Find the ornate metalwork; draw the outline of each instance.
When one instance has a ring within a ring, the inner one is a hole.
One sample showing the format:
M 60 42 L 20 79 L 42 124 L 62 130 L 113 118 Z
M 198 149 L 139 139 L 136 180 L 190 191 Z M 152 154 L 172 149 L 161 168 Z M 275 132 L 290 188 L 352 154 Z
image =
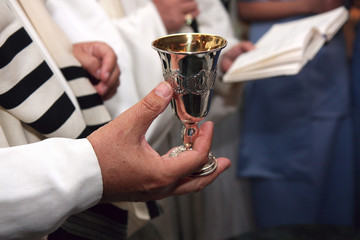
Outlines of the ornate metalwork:
M 163 74 L 165 81 L 169 82 L 173 88 L 175 93 L 180 94 L 184 94 L 191 93 L 200 95 L 205 93 L 214 88 L 216 77 L 216 70 L 212 71 L 201 70 L 200 72 L 192 76 L 188 77 L 183 76 L 178 70 L 172 70 L 166 69 Z
M 154 41 L 153 46 L 160 56 L 163 72 L 164 80 L 170 83 L 175 93 L 171 102 L 172 107 L 176 115 L 184 124 L 182 134 L 183 144 L 171 152 L 169 156 L 176 156 L 184 151 L 191 151 L 194 141 L 198 135 L 198 123 L 205 118 L 209 110 L 211 103 L 212 91 L 215 85 L 217 64 L 221 50 L 227 45 L 226 40 L 218 36 L 206 34 L 189 34 L 176 34 L 163 37 Z M 217 168 L 217 161 L 211 152 L 208 156 L 208 163 L 203 167 L 190 176 L 203 176 L 211 173 Z

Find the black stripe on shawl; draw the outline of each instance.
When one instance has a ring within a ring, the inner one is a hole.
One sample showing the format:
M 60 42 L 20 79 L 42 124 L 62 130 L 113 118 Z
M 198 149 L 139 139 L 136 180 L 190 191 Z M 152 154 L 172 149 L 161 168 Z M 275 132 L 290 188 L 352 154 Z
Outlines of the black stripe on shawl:
M 61 67 L 61 71 L 67 81 L 71 81 L 80 78 L 85 78 L 89 79 L 92 84 L 95 85 L 99 83 L 99 80 L 96 79 L 90 74 L 81 67 L 75 66 L 71 66 L 62 68 Z M 93 94 L 92 94 L 81 96 L 77 96 L 77 98 L 79 105 L 82 110 L 88 109 L 103 104 L 103 102 L 100 96 L 96 93 Z
M 104 122 L 106 123 L 102 123 L 97 125 L 87 125 L 86 127 L 81 134 L 77 137 L 78 139 L 82 138 L 86 138 L 88 136 L 93 132 L 99 128 L 107 124 L 109 122 Z
M 92 212 L 106 217 L 118 223 L 123 225 L 127 225 L 128 216 L 128 212 L 125 210 L 119 208 L 111 204 L 99 204 L 92 207 L 88 209 L 88 210 Z
M 154 218 L 159 216 L 161 212 L 159 207 L 157 203 L 154 201 L 147 201 L 146 204 L 149 212 L 150 218 Z
M 96 94 L 86 95 L 78 97 L 77 98 L 79 104 L 81 109 L 83 110 L 87 109 L 100 105 L 104 104 L 103 103 L 99 94 L 95 93 Z
M 70 67 L 65 67 L 60 69 L 66 79 L 69 81 L 79 78 L 83 77 L 88 78 L 93 85 L 95 85 L 99 83 L 99 80 L 94 77 L 81 67 L 77 66 L 68 66 Z
M 12 61 L 12 59 L 20 52 L 32 42 L 31 38 L 30 37 L 26 32 L 24 28 L 21 28 L 15 32 L 11 35 L 8 38 L 0 48 L 0 68 L 2 68 Z
M 88 210 L 72 216 L 56 231 L 48 236 L 48 240 L 62 240 L 64 239 L 75 240 L 125 240 L 127 235 L 127 227 L 128 211 L 120 209 L 110 204 L 100 204 L 88 209 Z
M 93 131 L 88 128 L 88 125 L 78 137 L 77 136 L 78 139 L 85 138 L 91 134 L 92 132 Z
M 0 95 L 0 105 L 7 109 L 11 109 L 18 106 L 28 98 L 32 94 L 53 75 L 53 74 L 48 65 L 44 61 L 27 75 L 13 87 L 8 91 Z
M 88 129 L 92 132 L 103 126 L 107 124 L 109 122 L 105 122 L 100 124 L 94 125 L 87 125 Z
M 48 109 L 46 113 L 33 123 L 29 123 L 29 125 L 38 131 L 43 134 L 48 134 L 53 132 L 60 128 L 70 117 L 75 110 L 75 107 L 69 98 L 66 94 L 67 93 L 63 93 L 55 103 Z
M 87 240 L 89 239 L 85 238 L 71 234 L 65 231 L 64 229 L 60 228 L 54 232 L 50 234 L 47 238 L 49 240 Z

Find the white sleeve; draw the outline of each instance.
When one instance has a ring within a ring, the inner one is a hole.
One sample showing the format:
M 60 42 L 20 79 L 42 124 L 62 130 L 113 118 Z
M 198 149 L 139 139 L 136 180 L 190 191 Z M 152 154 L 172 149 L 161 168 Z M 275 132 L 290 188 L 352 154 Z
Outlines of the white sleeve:
M 102 180 L 100 168 L 95 154 L 91 145 L 87 139 L 76 140 L 57 138 L 52 138 L 37 143 L 0 149 L 0 239 L 37 239 L 55 230 L 69 216 L 84 210 L 98 203 L 102 196 Z

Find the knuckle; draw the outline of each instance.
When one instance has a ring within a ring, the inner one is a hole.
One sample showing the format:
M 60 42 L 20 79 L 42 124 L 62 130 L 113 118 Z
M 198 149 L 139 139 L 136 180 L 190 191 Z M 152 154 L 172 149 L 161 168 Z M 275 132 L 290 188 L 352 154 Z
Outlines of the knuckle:
M 201 181 L 195 186 L 197 187 L 193 190 L 196 192 L 199 192 L 204 189 L 207 185 L 205 182 Z
M 152 112 L 157 112 L 158 106 L 157 102 L 152 99 L 148 98 L 144 98 L 142 101 L 142 105 L 145 110 Z

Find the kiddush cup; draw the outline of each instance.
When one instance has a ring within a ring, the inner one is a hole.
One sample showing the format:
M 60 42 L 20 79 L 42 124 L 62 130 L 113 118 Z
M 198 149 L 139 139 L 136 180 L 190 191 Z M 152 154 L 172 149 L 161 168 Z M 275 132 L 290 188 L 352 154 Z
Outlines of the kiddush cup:
M 183 145 L 176 148 L 169 156 L 175 156 L 180 153 L 187 150 L 191 150 L 194 141 L 199 134 L 198 123 L 205 118 L 209 111 L 211 103 L 212 94 L 216 79 L 217 65 L 221 50 L 227 45 L 227 41 L 223 38 L 215 35 L 198 33 L 186 33 L 180 34 L 167 35 L 152 42 L 152 46 L 159 54 L 161 61 L 164 79 L 173 86 L 174 94 L 171 103 L 172 108 L 175 114 L 184 124 L 182 132 Z M 207 164 L 196 172 L 191 176 L 203 176 L 211 173 L 216 169 L 217 165 L 216 159 L 211 152 L 209 155 Z

